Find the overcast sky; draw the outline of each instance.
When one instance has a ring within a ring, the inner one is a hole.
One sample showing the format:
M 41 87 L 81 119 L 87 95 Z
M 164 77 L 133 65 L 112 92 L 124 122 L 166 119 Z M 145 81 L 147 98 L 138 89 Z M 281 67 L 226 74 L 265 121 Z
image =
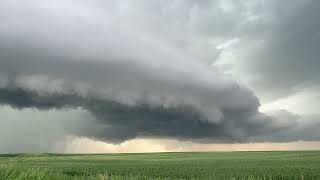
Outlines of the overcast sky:
M 179 0 L 136 1 L 122 0 L 90 0 L 58 0 L 54 1 L 42 0 L 1 0 L 0 5 L 0 152 L 130 152 L 153 151 L 248 150 L 320 149 L 320 122 L 318 110 L 320 106 L 319 84 L 320 48 L 320 1 L 314 0 L 268 0 L 210 0 L 197 1 Z

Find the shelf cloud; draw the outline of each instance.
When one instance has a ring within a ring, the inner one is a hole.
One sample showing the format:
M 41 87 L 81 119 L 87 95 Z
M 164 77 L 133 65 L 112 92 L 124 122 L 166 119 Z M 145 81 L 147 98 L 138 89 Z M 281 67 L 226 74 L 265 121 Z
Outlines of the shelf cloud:
M 288 131 L 296 127 L 300 115 L 284 110 L 277 110 L 267 114 L 259 111 L 260 101 L 253 90 L 220 67 L 215 64 L 227 49 L 240 44 L 242 39 L 248 36 L 248 32 L 252 33 L 251 38 L 255 37 L 258 30 L 251 25 L 258 18 L 266 18 L 261 27 L 270 23 L 268 14 L 256 16 L 248 14 L 244 16 L 240 9 L 253 13 L 250 5 L 239 3 L 234 4 L 218 1 L 196 3 L 175 1 L 159 1 L 153 3 L 146 1 L 131 3 L 127 1 L 75 1 L 71 0 L 50 2 L 41 0 L 33 0 L 26 2 L 5 0 L 0 2 L 0 104 L 17 109 L 60 110 L 81 108 L 91 114 L 95 120 L 86 122 L 86 126 L 93 126 L 85 130 L 73 130 L 68 133 L 117 143 L 136 138 L 169 138 L 208 143 L 231 143 L 236 142 L 277 141 L 277 138 L 269 137 L 270 134 Z M 235 34 L 224 31 L 229 27 L 237 30 Z M 219 20 L 217 13 L 224 14 Z M 248 26 L 242 25 L 249 22 Z

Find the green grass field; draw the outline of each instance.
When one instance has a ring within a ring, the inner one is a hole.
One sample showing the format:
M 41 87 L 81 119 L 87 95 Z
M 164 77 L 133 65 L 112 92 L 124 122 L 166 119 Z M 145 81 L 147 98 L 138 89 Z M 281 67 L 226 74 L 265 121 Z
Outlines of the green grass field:
M 216 152 L 182 153 L 162 153 L 140 154 L 114 154 L 92 155 L 63 155 L 53 154 L 31 155 L 22 154 L 18 155 L 0 155 L 0 179 L 68 179 L 216 179 L 220 180 L 225 179 L 250 179 L 255 180 L 288 179 L 292 180 L 297 179 L 301 180 L 314 179 L 320 179 L 320 152 L 316 151 L 307 151 L 303 152 Z

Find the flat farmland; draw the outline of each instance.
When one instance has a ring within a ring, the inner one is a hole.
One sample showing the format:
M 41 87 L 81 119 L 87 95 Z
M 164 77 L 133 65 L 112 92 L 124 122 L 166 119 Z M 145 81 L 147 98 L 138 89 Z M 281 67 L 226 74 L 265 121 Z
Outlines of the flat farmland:
M 0 180 L 9 179 L 91 179 L 191 179 L 216 179 L 220 180 L 227 179 L 241 179 L 264 180 L 280 179 L 291 180 L 320 179 L 320 151 L 291 151 L 289 152 L 199 152 L 177 153 L 156 153 L 134 154 L 93 154 L 89 155 L 83 154 L 79 155 L 57 154 L 41 154 L 37 155 L 31 154 L 6 154 L 0 155 Z

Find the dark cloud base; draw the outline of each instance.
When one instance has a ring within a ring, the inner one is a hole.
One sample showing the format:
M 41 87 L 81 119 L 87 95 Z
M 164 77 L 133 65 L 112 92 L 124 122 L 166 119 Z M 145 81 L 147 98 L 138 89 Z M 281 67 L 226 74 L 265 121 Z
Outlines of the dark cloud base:
M 126 105 L 113 101 L 105 100 L 97 98 L 85 98 L 75 94 L 70 94 L 66 95 L 60 94 L 40 93 L 17 87 L 0 88 L 0 103 L 4 105 L 9 105 L 15 108 L 21 109 L 26 108 L 35 108 L 43 110 L 55 108 L 56 109 L 67 108 L 76 108 L 80 107 L 87 110 L 93 114 L 97 119 L 96 123 L 100 124 L 106 128 L 92 129 L 89 131 L 77 132 L 79 136 L 88 136 L 102 140 L 120 142 L 138 137 L 165 137 L 186 140 L 192 140 L 206 142 L 242 142 L 250 137 L 269 132 L 275 131 L 280 129 L 272 127 L 272 118 L 257 112 L 243 112 L 238 110 L 226 109 L 223 111 L 224 117 L 221 122 L 211 123 L 199 112 L 192 107 L 184 106 L 176 108 L 168 108 L 151 105 L 143 103 L 133 106 Z

